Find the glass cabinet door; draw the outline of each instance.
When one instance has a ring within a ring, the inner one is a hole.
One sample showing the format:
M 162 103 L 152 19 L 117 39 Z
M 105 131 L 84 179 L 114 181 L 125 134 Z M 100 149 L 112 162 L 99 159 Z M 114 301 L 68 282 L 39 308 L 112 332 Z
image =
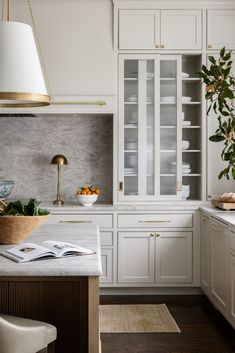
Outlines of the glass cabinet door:
M 160 56 L 160 154 L 159 159 L 160 167 L 160 198 L 181 198 L 181 176 L 182 172 L 180 167 L 182 163 L 182 148 L 181 144 L 182 138 L 181 122 L 182 116 L 182 105 L 181 98 L 182 94 L 181 73 L 181 57 L 177 56 Z
M 155 200 L 160 198 L 164 199 L 170 196 L 175 198 L 179 195 L 176 188 L 180 170 L 178 164 L 180 161 L 178 146 L 179 131 L 177 122 L 177 118 L 180 108 L 178 104 L 180 92 L 178 82 L 180 65 L 177 58 L 167 59 L 164 56 L 161 60 L 159 55 L 121 55 L 119 69 L 120 76 L 119 87 L 119 114 L 120 118 L 119 143 L 119 200 Z M 171 96 L 172 102 L 165 102 Z

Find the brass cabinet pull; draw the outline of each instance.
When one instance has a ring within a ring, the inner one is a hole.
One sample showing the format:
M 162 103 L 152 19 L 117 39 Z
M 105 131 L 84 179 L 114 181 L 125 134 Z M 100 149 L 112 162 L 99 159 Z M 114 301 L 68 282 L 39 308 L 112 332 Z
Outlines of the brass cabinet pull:
M 155 233 L 151 233 L 150 236 L 150 237 L 154 237 L 155 235 Z
M 211 50 L 212 46 L 211 44 L 210 44 L 208 44 L 208 48 L 210 48 Z
M 157 44 L 155 44 L 155 48 L 159 48 L 160 46 Z
M 119 182 L 119 191 L 123 191 L 123 182 Z
M 157 237 L 160 237 L 160 233 L 155 233 L 156 238 Z
M 94 221 L 85 221 L 73 220 L 75 221 L 71 220 L 70 221 L 68 220 L 63 220 L 59 222 L 62 223 L 78 223 L 76 224 L 83 223 L 91 223 Z
M 137 222 L 142 223 L 168 223 L 172 221 L 170 220 L 140 220 Z
M 165 48 L 165 45 L 161 45 L 161 48 Z

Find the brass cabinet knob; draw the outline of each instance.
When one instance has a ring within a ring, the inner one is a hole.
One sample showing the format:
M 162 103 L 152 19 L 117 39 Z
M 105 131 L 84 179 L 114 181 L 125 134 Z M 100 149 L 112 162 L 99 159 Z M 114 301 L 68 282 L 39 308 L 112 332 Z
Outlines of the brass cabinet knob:
M 152 233 L 151 232 L 150 237 L 154 237 L 155 235 L 156 234 Z
M 212 46 L 211 44 L 210 44 L 208 44 L 208 48 L 210 48 L 211 50 Z
M 165 48 L 165 45 L 161 45 L 161 48 Z
M 156 238 L 157 237 L 160 237 L 160 233 L 155 233 Z
M 159 48 L 160 47 L 157 43 L 155 46 L 155 48 Z

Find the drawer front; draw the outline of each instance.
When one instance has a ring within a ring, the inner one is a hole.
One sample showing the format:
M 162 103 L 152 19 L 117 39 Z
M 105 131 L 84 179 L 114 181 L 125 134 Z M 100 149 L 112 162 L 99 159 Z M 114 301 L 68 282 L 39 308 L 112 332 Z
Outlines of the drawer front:
M 105 215 L 89 214 L 82 214 L 78 215 L 53 215 L 49 218 L 48 223 L 52 224 L 67 223 L 78 223 L 78 224 L 95 222 L 95 223 L 99 225 L 100 228 L 112 228 L 113 224 L 113 216 L 109 214 Z
M 113 246 L 113 232 L 100 232 L 100 240 L 101 246 Z
M 101 249 L 101 253 L 102 269 L 102 275 L 100 278 L 100 284 L 112 283 L 113 281 L 113 250 L 111 249 Z
M 132 215 L 128 214 L 119 214 L 118 217 L 118 227 L 123 228 L 157 228 L 155 227 L 162 228 L 191 228 L 193 225 L 193 214 L 138 214 Z

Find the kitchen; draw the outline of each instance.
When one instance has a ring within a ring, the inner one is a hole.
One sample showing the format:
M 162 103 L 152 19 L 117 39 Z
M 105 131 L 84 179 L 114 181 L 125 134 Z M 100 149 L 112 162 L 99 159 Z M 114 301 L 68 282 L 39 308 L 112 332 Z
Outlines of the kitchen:
M 126 350 L 134 351 L 135 341 L 143 351 L 157 352 L 157 340 L 169 350 L 179 341 L 187 346 L 187 352 L 193 352 L 196 348 L 188 342 L 196 336 L 184 332 L 184 314 L 189 319 L 197 309 L 201 320 L 192 323 L 192 330 L 206 319 L 213 335 L 215 328 L 211 322 L 216 319 L 221 328 L 219 336 L 225 346 L 218 346 L 215 338 L 213 352 L 235 352 L 228 343 L 234 326 L 233 306 L 235 301 L 233 271 L 233 230 L 232 211 L 226 213 L 211 206 L 211 200 L 233 189 L 233 180 L 218 179 L 218 174 L 227 164 L 220 159 L 223 143 L 213 143 L 208 140 L 218 126 L 216 114 L 211 112 L 207 119 L 206 113 L 209 102 L 205 101 L 205 92 L 198 74 L 203 64 L 209 66 L 208 56 L 218 56 L 222 47 L 234 50 L 235 8 L 234 1 L 139 1 L 132 0 L 46 1 L 32 0 L 33 14 L 41 49 L 40 53 L 46 84 L 53 101 L 50 105 L 39 107 L 0 107 L 0 126 L 1 154 L 0 181 L 12 180 L 16 183 L 9 199 L 27 200 L 32 197 L 41 201 L 40 206 L 51 210 L 51 216 L 38 232 L 48 225 L 63 226 L 62 223 L 83 222 L 96 222 L 100 228 L 102 271 L 100 282 L 101 304 L 157 304 L 165 303 L 182 333 L 172 333 L 172 343 L 168 342 L 161 333 L 155 333 L 151 343 L 147 342 L 148 333 L 123 335 L 101 334 L 102 351 L 120 353 Z M 77 191 L 85 185 L 95 185 L 102 191 L 92 207 L 79 206 Z M 17 0 L 11 2 L 11 20 L 32 25 L 27 1 Z M 53 205 L 57 191 L 57 166 L 51 163 L 53 157 L 61 154 L 66 157 L 67 165 L 61 165 L 59 197 L 65 202 L 62 206 Z M 196 346 L 199 352 L 207 341 L 205 337 Z M 203 317 L 203 309 L 209 304 L 206 297 L 213 303 Z M 226 324 L 214 307 L 218 309 L 231 325 Z M 183 351 L 180 345 L 177 352 Z

